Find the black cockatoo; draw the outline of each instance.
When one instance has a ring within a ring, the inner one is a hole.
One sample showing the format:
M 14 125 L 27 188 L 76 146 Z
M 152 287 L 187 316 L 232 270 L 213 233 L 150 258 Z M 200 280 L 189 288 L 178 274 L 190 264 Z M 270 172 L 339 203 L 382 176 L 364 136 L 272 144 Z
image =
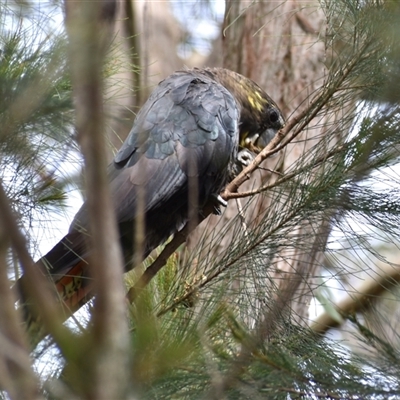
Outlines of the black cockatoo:
M 214 201 L 216 212 L 224 202 L 219 196 L 220 191 L 238 171 L 238 163 L 245 162 L 249 154 L 264 147 L 284 124 L 281 112 L 272 99 L 253 81 L 226 69 L 215 68 L 178 71 L 159 83 L 136 117 L 131 131 L 109 167 L 109 175 L 112 197 L 119 228 L 121 244 L 127 272 L 133 267 L 135 225 L 138 213 L 144 213 L 145 235 L 142 256 L 147 257 L 150 252 L 182 228 L 188 220 L 190 207 L 196 207 L 199 213 L 207 202 Z M 88 252 L 86 241 L 88 222 L 85 203 L 76 216 L 67 235 L 47 254 L 37 262 L 38 266 L 45 267 L 67 309 L 72 313 L 91 298 L 90 269 L 97 266 L 87 264 Z M 18 285 L 24 299 L 24 283 Z

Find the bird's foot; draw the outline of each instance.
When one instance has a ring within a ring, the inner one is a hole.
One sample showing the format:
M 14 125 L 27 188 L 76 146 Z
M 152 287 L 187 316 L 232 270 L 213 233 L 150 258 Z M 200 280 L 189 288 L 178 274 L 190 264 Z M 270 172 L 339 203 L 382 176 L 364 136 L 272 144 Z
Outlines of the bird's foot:
M 227 207 L 228 203 L 218 194 L 214 193 L 210 195 L 210 202 L 212 203 L 213 207 L 213 214 L 217 215 L 221 215 L 221 210 L 220 206 Z
M 251 164 L 251 163 L 254 159 L 256 155 L 248 149 L 246 148 L 241 148 L 238 152 L 231 171 L 230 179 L 232 179 L 239 175 L 245 167 Z
M 250 165 L 250 163 L 254 160 L 255 156 L 255 154 L 249 150 L 245 148 L 241 150 L 240 150 L 237 155 L 237 161 L 244 167 Z

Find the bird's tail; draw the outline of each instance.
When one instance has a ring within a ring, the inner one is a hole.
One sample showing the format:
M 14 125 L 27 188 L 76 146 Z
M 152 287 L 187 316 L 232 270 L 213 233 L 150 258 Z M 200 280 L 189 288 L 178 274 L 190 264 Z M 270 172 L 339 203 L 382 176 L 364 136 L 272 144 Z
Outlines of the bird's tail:
M 54 298 L 48 300 L 58 302 L 62 312 L 60 318 L 65 321 L 84 305 L 93 297 L 92 288 L 92 281 L 89 275 L 89 267 L 85 256 L 87 256 L 85 240 L 80 232 L 74 232 L 68 234 L 42 258 L 36 262 L 37 267 L 44 271 L 44 279 L 47 279 L 46 284 L 50 284 L 53 289 Z M 23 312 L 23 318 L 31 343 L 35 345 L 46 336 L 41 319 L 40 310 L 35 304 L 35 300 L 30 297 L 27 290 L 29 283 L 24 274 L 16 283 L 14 287 L 19 304 Z

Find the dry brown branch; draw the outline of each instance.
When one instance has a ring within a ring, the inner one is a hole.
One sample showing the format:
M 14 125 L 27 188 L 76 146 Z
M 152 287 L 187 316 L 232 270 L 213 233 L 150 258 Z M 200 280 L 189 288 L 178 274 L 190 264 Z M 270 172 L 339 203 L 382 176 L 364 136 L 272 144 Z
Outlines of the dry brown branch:
M 320 166 L 320 165 L 336 155 L 342 153 L 345 149 L 347 145 L 340 145 L 323 155 L 317 158 L 310 163 L 301 168 L 297 169 L 291 173 L 285 175 L 281 178 L 270 184 L 262 186 L 257 189 L 243 192 L 229 193 L 229 199 L 238 198 L 248 197 L 267 191 L 284 183 L 292 179 L 307 170 Z
M 338 303 L 334 305 L 335 310 L 343 317 L 343 321 L 340 321 L 329 313 L 325 312 L 316 319 L 311 325 L 311 329 L 317 333 L 324 334 L 330 329 L 341 325 L 348 316 L 358 312 L 367 310 L 376 298 L 392 287 L 400 282 L 400 267 L 386 264 L 379 265 L 379 274 L 377 274 L 365 281 L 351 293 L 349 292 L 345 298 Z
M 39 398 L 38 389 L 38 381 L 31 367 L 29 352 L 29 346 L 23 331 L 22 319 L 15 307 L 15 297 L 10 287 L 7 274 L 7 252 L 9 239 L 7 235 L 8 227 L 4 224 L 5 220 L 1 219 L 0 226 L 0 332 L 0 388 L 6 391 L 11 399 L 35 399 Z M 0 214 L 5 214 L 0 210 Z
M 45 277 L 45 273 L 36 266 L 27 249 L 26 239 L 19 229 L 17 222 L 14 216 L 4 189 L 0 184 L 0 214 L 2 222 L 7 229 L 7 232 L 11 242 L 11 245 L 20 261 L 22 268 L 24 272 L 24 276 L 21 280 L 21 285 L 28 298 L 32 298 L 36 300 L 32 306 L 38 315 L 40 313 L 45 330 L 51 334 L 56 342 L 60 345 L 61 350 L 65 349 L 65 344 L 74 337 L 62 324 L 60 305 L 54 302 L 54 297 L 52 289 Z

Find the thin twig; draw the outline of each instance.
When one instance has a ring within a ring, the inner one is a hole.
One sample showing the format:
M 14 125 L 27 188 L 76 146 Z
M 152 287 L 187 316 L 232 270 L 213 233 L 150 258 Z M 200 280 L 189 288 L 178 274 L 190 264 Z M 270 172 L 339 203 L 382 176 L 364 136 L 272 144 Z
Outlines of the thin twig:
M 284 183 L 290 180 L 304 172 L 304 171 L 309 169 L 314 168 L 320 165 L 336 155 L 342 153 L 344 149 L 349 146 L 348 145 L 340 145 L 312 161 L 310 164 L 305 165 L 301 168 L 297 169 L 291 173 L 288 173 L 282 176 L 282 178 L 278 179 L 272 184 L 264 185 L 257 189 L 243 192 L 231 193 L 227 194 L 226 199 L 236 199 L 240 198 L 249 197 L 267 191 Z
M 248 227 L 246 223 L 244 211 L 240 199 L 236 199 L 236 203 L 238 210 L 238 215 L 240 219 L 245 237 L 246 237 L 250 234 L 249 233 Z

